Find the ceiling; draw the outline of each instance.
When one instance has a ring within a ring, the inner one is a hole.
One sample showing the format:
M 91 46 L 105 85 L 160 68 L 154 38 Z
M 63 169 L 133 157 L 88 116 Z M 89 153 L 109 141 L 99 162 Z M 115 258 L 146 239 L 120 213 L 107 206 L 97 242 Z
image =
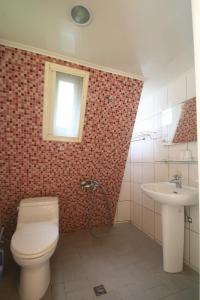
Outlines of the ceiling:
M 65 55 L 99 65 L 115 69 L 121 71 L 143 76 L 148 79 L 155 74 L 193 43 L 192 38 L 192 26 L 191 17 L 190 0 L 82 0 L 78 1 L 74 0 L 0 0 L 0 38 L 16 42 Z M 85 4 L 93 13 L 93 20 L 88 27 L 81 27 L 74 24 L 71 20 L 69 14 L 70 8 L 75 4 Z

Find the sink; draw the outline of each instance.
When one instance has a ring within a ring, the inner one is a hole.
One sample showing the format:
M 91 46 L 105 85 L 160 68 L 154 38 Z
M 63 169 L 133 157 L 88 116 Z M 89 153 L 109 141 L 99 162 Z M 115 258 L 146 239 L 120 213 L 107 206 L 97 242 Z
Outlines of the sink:
M 198 192 L 197 188 L 185 185 L 185 187 L 183 184 L 182 188 L 176 188 L 176 186 L 174 183 L 164 182 L 160 182 L 156 183 L 150 183 L 142 184 L 141 188 L 148 196 L 161 203 L 161 204 L 176 205 L 174 206 L 181 205 L 185 206 L 190 205 L 194 205 L 198 203 Z
M 189 206 L 198 204 L 198 189 L 194 187 L 183 185 L 182 188 L 177 188 L 175 184 L 176 183 L 162 182 L 156 183 L 146 183 L 141 185 L 141 188 L 145 194 L 154 200 L 160 202 L 161 206 L 162 233 L 163 259 L 163 267 L 166 272 L 174 273 L 181 272 L 183 269 L 184 238 L 184 206 L 190 205 Z

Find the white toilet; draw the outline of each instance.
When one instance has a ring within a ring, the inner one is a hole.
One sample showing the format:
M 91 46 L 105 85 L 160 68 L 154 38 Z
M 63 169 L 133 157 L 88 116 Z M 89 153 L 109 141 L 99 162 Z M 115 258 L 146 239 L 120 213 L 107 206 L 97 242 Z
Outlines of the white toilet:
M 21 268 L 19 292 L 22 300 L 39 300 L 45 293 L 48 287 L 50 280 L 50 269 L 49 260 L 56 248 L 59 236 L 58 213 L 58 198 L 54 197 L 40 197 L 36 198 L 32 198 L 21 200 L 18 210 L 17 228 L 11 239 L 11 251 L 16 262 Z

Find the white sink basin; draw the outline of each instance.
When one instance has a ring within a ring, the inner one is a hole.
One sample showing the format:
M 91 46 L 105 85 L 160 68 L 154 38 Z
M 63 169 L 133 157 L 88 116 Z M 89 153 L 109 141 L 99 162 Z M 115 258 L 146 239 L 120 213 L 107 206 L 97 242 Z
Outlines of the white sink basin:
M 165 271 L 172 273 L 181 272 L 183 268 L 184 237 L 184 206 L 198 204 L 198 189 L 193 187 L 188 186 L 184 186 L 181 188 L 176 188 L 175 183 L 163 182 L 156 183 L 150 183 L 142 184 L 141 187 L 145 194 L 151 198 L 161 203 L 162 225 L 162 235 L 163 257 L 163 266 Z
M 194 205 L 198 203 L 198 189 L 194 187 L 186 186 L 183 185 L 182 188 L 176 188 L 176 187 L 175 183 L 163 182 L 159 182 L 157 183 L 150 183 L 142 184 L 141 187 L 144 192 L 150 197 L 159 202 L 162 204 L 166 204 L 176 206 L 180 205 L 181 206 Z

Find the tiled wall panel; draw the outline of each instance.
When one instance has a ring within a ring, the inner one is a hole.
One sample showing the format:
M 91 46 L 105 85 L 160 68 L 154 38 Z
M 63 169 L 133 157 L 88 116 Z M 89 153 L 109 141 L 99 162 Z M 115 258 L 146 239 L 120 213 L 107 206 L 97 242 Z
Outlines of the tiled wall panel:
M 60 224 L 62 232 L 85 228 L 90 217 L 92 227 L 111 222 L 114 217 L 117 201 L 119 194 L 130 141 L 143 83 L 140 81 L 104 72 L 37 54 L 4 46 L 0 46 L 0 167 L 0 203 L 2 223 L 6 226 L 7 232 L 15 229 L 17 206 L 21 198 L 40 196 L 48 196 L 53 195 L 59 197 L 60 213 Z M 49 141 L 43 141 L 42 135 L 44 71 L 45 61 L 55 62 L 67 66 L 74 67 L 88 71 L 90 75 L 83 138 L 82 143 L 73 143 Z M 104 198 L 99 192 L 94 199 L 92 194 L 81 191 L 79 186 L 80 180 L 87 178 L 99 180 L 107 190 L 111 216 L 107 212 Z M 112 101 L 108 101 L 108 96 L 112 96 Z
M 190 149 L 192 156 L 192 160 L 197 161 L 197 143 L 193 142 L 176 144 L 169 146 L 163 146 L 161 138 L 162 129 L 160 120 L 161 116 L 161 111 L 165 109 L 173 103 L 178 103 L 184 100 L 195 97 L 194 69 L 192 69 L 182 75 L 177 79 L 148 98 L 143 99 L 139 106 L 138 113 L 134 130 L 135 132 L 152 130 L 152 124 L 155 125 L 154 130 L 158 133 L 155 140 L 148 140 L 131 142 L 129 151 L 131 154 L 131 178 L 130 182 L 131 186 L 131 222 L 159 243 L 162 243 L 161 222 L 161 208 L 159 203 L 150 199 L 142 192 L 140 187 L 143 182 L 150 182 L 167 181 L 171 179 L 173 175 L 178 173 L 182 175 L 183 179 L 183 183 L 193 186 L 197 186 L 198 172 L 198 167 L 197 163 L 192 164 L 184 163 L 179 164 L 175 163 L 166 163 L 163 161 L 170 160 L 175 161 L 180 159 L 180 152 L 185 150 Z M 186 263 L 190 264 L 193 269 L 198 270 L 198 256 L 199 224 L 198 206 L 186 207 L 186 213 L 192 217 L 192 224 L 185 223 L 185 251 L 184 256 Z

